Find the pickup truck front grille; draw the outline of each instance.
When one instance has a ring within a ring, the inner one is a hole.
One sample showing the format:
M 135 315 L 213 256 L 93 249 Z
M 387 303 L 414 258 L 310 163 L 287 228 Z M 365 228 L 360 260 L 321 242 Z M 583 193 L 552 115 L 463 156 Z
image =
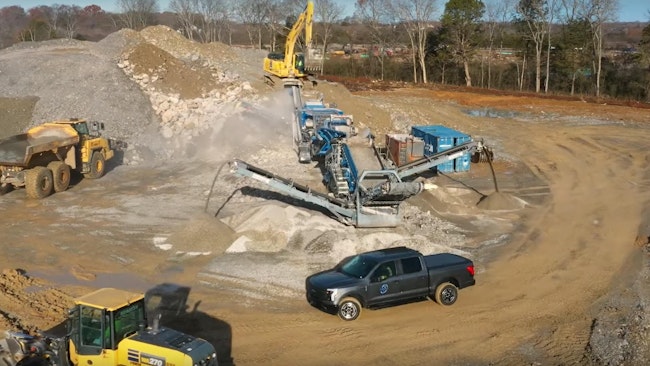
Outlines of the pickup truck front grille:
M 329 295 L 326 289 L 321 289 L 310 286 L 309 286 L 307 290 L 307 297 L 309 302 L 318 301 L 316 302 L 329 301 L 330 299 Z

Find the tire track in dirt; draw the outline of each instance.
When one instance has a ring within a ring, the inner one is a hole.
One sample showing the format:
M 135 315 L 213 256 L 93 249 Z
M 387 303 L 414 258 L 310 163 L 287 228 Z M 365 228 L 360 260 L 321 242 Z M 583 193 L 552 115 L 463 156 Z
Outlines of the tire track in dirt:
M 552 304 L 542 311 L 550 315 L 559 312 L 562 308 L 575 309 L 569 313 L 578 316 L 580 308 L 587 310 L 590 298 L 594 299 L 606 289 L 612 273 L 622 262 L 629 250 L 612 249 L 617 238 L 607 234 L 614 231 L 608 228 L 622 221 L 607 203 L 601 203 L 599 199 L 604 195 L 612 195 L 611 191 L 621 193 L 615 196 L 626 198 L 619 202 L 637 208 L 628 192 L 628 188 L 624 181 L 627 171 L 617 174 L 616 166 L 630 161 L 628 153 L 616 154 L 617 159 L 612 159 L 612 150 L 601 144 L 588 143 L 581 146 L 571 145 L 566 136 L 558 133 L 554 135 L 552 141 L 559 150 L 545 152 L 544 157 L 552 156 L 553 168 L 544 172 L 549 178 L 553 195 L 553 203 L 547 211 L 541 213 L 542 218 L 537 228 L 530 231 L 534 245 L 526 245 L 522 255 L 512 259 L 525 263 L 526 272 L 520 269 L 511 281 L 522 282 L 517 288 L 526 288 L 524 281 L 535 285 L 530 300 L 537 301 L 553 297 L 561 299 L 562 305 Z M 586 319 L 577 327 L 571 322 L 559 325 L 539 340 L 533 342 L 535 349 L 540 348 L 547 358 L 559 361 L 579 362 L 582 357 L 575 357 L 576 353 L 581 355 L 589 340 L 590 322 Z M 604 180 L 601 170 L 590 170 L 592 159 L 605 163 L 605 170 L 613 173 Z M 571 217 L 573 205 L 579 207 L 583 217 Z M 538 261 L 523 260 L 524 252 L 526 257 L 538 257 Z M 570 230 L 560 230 L 568 222 L 572 223 Z M 584 268 L 584 273 L 576 272 L 575 267 Z M 511 262 L 502 264 L 506 266 L 516 264 Z M 537 166 L 544 165 L 539 162 L 533 162 Z M 582 294 L 578 298 L 575 293 Z

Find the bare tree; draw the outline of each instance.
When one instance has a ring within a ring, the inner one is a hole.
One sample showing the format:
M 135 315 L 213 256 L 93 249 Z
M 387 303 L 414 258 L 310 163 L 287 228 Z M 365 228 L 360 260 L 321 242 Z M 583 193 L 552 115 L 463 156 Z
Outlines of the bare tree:
M 77 6 L 59 5 L 55 7 L 60 19 L 60 26 L 62 31 L 65 38 L 70 39 L 74 38 L 78 30 L 78 25 L 82 11 L 81 7 Z
M 542 52 L 544 43 L 548 29 L 546 24 L 546 20 L 548 16 L 549 10 L 546 0 L 520 0 L 516 10 L 520 17 L 520 21 L 525 24 L 527 31 L 527 38 L 531 40 L 535 47 L 535 70 L 536 74 L 535 85 L 535 91 L 540 93 L 541 87 L 541 68 Z
M 384 80 L 384 69 L 385 53 L 380 51 L 387 47 L 390 37 L 395 35 L 390 25 L 394 22 L 394 13 L 390 11 L 389 0 L 357 0 L 356 5 L 356 15 L 368 29 L 373 40 L 380 50 L 377 56 L 381 69 L 381 80 Z
M 546 71 L 545 89 L 545 93 L 548 93 L 549 89 L 550 79 L 550 58 L 552 47 L 551 39 L 552 37 L 552 28 L 555 21 L 555 17 L 559 14 L 559 8 L 558 0 L 549 0 L 549 12 L 548 17 L 546 21 L 547 30 L 548 34 L 547 41 Z
M 199 41 L 205 43 L 220 40 L 221 36 L 222 21 L 224 16 L 230 12 L 228 11 L 229 3 L 224 0 L 171 0 L 169 5 L 171 10 L 176 13 L 182 30 L 188 39 L 194 40 L 195 38 Z
M 650 103 L 650 23 L 644 27 L 642 31 L 641 39 L 639 43 L 639 50 L 641 57 L 641 65 L 645 70 L 646 77 L 645 80 L 646 101 Z M 650 21 L 650 9 L 647 14 Z
M 414 78 L 414 82 L 418 82 L 417 66 L 420 69 L 422 82 L 427 83 L 427 72 L 425 60 L 427 40 L 427 34 L 430 28 L 433 17 L 436 10 L 435 5 L 435 0 L 395 0 L 391 2 L 393 6 L 391 10 L 395 13 L 405 29 L 411 42 L 412 47 L 412 51 Z
M 492 64 L 493 51 L 496 41 L 502 40 L 505 27 L 510 17 L 513 6 L 513 0 L 493 0 L 485 3 L 486 7 L 484 22 L 487 41 L 488 41 L 488 60 L 487 83 L 487 88 L 491 88 L 492 76 L 492 72 L 491 68 Z M 499 49 L 502 49 L 502 43 L 499 44 Z
M 234 11 L 235 6 L 232 2 L 237 0 L 223 0 L 223 7 L 218 15 L 217 24 L 217 38 L 219 42 L 224 42 L 222 37 L 222 33 L 224 29 L 227 34 L 228 39 L 227 44 L 232 45 L 233 24 L 233 20 L 235 16 Z
M 282 4 L 281 0 L 271 0 L 268 5 L 269 7 L 267 11 L 267 20 L 266 25 L 269 31 L 270 41 L 270 51 L 272 52 L 276 51 L 277 45 L 277 40 L 278 36 L 283 36 L 286 28 L 285 25 L 286 16 L 287 16 L 284 4 Z
M 603 25 L 607 22 L 615 20 L 618 9 L 618 0 L 584 0 L 581 4 L 579 11 L 583 19 L 587 20 L 590 26 L 594 51 L 594 63 L 593 68 L 596 75 L 596 89 L 595 91 L 596 97 L 600 97 L 602 65 L 602 60 L 604 53 L 604 36 Z
M 326 53 L 329 40 L 332 34 L 334 24 L 339 20 L 343 12 L 343 8 L 332 0 L 315 0 L 315 17 L 320 30 L 320 34 L 322 41 L 322 54 L 320 69 L 321 76 L 324 72 L 324 61 L 326 57 Z
M 241 0 L 236 3 L 235 10 L 235 14 L 244 25 L 248 34 L 251 46 L 254 46 L 256 41 L 258 49 L 262 49 L 262 31 L 265 26 L 267 16 L 269 0 Z
M 23 28 L 27 21 L 27 16 L 24 9 L 19 6 L 11 6 L 0 8 L 0 48 L 3 48 L 13 44 L 18 36 L 19 30 Z
M 158 0 L 117 0 L 119 9 L 121 10 L 120 19 L 124 26 L 135 30 L 139 30 L 153 23 L 153 17 L 154 13 L 158 12 Z
M 194 38 L 194 32 L 196 28 L 196 9 L 195 5 L 197 2 L 197 0 L 171 0 L 169 4 L 170 10 L 175 13 L 178 19 L 181 29 L 183 33 L 188 39 L 193 40 Z
M 47 15 L 45 10 L 49 9 L 49 7 L 38 7 L 36 8 L 32 8 L 28 10 L 28 21 L 24 29 L 21 31 L 20 36 L 21 41 L 40 41 L 50 39 L 52 38 L 50 27 L 47 23 Z
M 216 41 L 218 37 L 217 38 L 218 29 L 217 25 L 222 9 L 226 6 L 222 0 L 197 0 L 197 9 L 199 25 L 200 30 L 199 35 L 200 40 L 205 43 Z
M 43 5 L 30 9 L 30 12 L 37 11 L 44 17 L 46 24 L 49 33 L 51 38 L 56 38 L 60 24 L 60 14 L 58 8 L 63 5 L 54 4 L 52 7 Z

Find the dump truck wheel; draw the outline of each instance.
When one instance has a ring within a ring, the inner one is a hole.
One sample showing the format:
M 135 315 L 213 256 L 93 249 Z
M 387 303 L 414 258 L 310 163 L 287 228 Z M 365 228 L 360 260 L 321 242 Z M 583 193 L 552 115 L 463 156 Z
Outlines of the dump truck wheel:
M 28 197 L 38 199 L 44 198 L 50 195 L 53 189 L 53 180 L 52 171 L 44 167 L 36 167 L 26 171 L 25 176 L 25 188 Z
M 9 192 L 13 189 L 13 184 L 3 183 L 1 184 L 0 185 L 0 195 L 3 195 Z
M 458 290 L 456 286 L 451 283 L 448 282 L 438 285 L 435 291 L 435 300 L 438 304 L 442 305 L 447 306 L 451 305 L 455 303 L 458 297 Z
M 104 175 L 105 171 L 105 159 L 103 153 L 97 151 L 92 154 L 90 165 L 90 172 L 83 175 L 87 178 L 94 179 L 100 178 Z
M 71 172 L 69 166 L 63 162 L 59 161 L 55 161 L 48 164 L 48 169 L 52 170 L 53 178 L 53 184 L 54 192 L 60 192 L 65 191 L 68 187 L 70 183 L 71 177 Z

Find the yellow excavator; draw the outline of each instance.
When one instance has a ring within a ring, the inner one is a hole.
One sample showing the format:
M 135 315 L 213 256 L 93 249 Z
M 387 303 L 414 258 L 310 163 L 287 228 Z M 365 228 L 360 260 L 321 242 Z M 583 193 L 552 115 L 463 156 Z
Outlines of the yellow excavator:
M 270 75 L 283 79 L 289 78 L 294 79 L 299 79 L 310 78 L 310 72 L 316 72 L 320 70 L 320 60 L 316 60 L 316 50 L 312 48 L 312 31 L 314 8 L 313 2 L 311 0 L 307 2 L 305 9 L 298 17 L 287 36 L 284 53 L 269 53 L 264 60 L 264 71 L 268 74 L 266 79 L 272 82 Z M 304 36 L 305 46 L 304 52 L 295 52 L 296 43 L 300 35 L 304 29 Z

